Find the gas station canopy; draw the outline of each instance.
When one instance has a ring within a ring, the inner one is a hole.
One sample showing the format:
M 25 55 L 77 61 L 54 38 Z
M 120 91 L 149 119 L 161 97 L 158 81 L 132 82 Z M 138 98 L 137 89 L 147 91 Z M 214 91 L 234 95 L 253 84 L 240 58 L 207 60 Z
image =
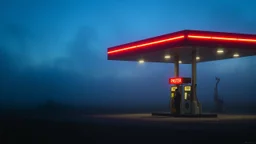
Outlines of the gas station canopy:
M 202 62 L 233 58 L 236 57 L 240 57 L 251 56 L 256 55 L 256 35 L 246 34 L 227 33 L 219 32 L 202 31 L 194 30 L 184 30 L 176 32 L 155 37 L 142 40 L 121 45 L 108 48 L 108 60 L 134 61 L 149 62 L 155 62 L 174 63 L 173 55 L 179 55 L 179 63 L 187 64 L 191 64 L 192 55 L 191 57 L 192 51 L 196 51 L 196 56 L 197 62 Z

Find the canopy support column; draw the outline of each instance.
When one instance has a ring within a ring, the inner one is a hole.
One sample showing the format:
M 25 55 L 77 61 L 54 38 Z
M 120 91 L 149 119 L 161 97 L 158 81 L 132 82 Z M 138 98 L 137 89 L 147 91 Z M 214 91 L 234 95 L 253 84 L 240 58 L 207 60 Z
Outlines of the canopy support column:
M 174 73 L 175 77 L 179 77 L 179 57 L 177 54 L 174 58 Z
M 197 64 L 196 60 L 197 54 L 196 50 L 193 50 L 192 53 L 192 91 L 191 89 L 192 93 L 191 102 L 192 106 L 191 104 L 192 108 L 191 106 L 192 110 L 192 114 L 201 114 L 201 105 L 198 100 L 197 97 Z
M 197 81 L 196 76 L 197 71 L 196 66 L 196 51 L 193 51 L 192 54 L 192 95 L 191 99 L 192 101 L 196 101 L 197 100 L 196 91 L 196 85 Z

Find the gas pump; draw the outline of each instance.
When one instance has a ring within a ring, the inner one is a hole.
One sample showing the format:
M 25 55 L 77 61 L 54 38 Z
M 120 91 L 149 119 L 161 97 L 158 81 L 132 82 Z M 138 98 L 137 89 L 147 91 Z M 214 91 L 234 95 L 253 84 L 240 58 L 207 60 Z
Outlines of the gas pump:
M 171 93 L 170 98 L 170 105 L 171 113 L 175 113 L 176 111 L 174 103 L 175 90 L 179 87 L 175 86 L 171 86 L 170 89 L 171 90 L 170 95 Z
M 170 89 L 171 90 L 170 103 L 171 113 L 175 113 L 176 111 L 174 103 L 175 91 L 178 87 L 182 97 L 181 104 L 181 114 L 186 114 L 191 113 L 191 98 L 190 100 L 191 92 L 191 85 L 188 84 L 191 83 L 191 78 L 170 78 L 168 83 L 172 85 Z
M 191 112 L 191 85 L 183 85 L 183 98 L 182 107 L 182 111 L 181 109 L 182 114 L 190 114 Z

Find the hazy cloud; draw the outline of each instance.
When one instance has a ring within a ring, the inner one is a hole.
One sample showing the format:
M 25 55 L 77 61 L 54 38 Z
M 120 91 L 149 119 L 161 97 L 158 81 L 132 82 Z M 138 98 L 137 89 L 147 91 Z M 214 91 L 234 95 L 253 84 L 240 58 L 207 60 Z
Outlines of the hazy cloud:
M 163 103 L 168 99 L 169 91 L 167 80 L 173 73 L 173 66 L 166 64 L 151 64 L 139 65 L 134 62 L 127 62 L 107 61 L 106 51 L 107 47 L 135 40 L 186 28 L 190 28 L 249 33 L 256 33 L 256 18 L 253 1 L 245 3 L 230 1 L 205 1 L 201 0 L 195 1 L 157 1 L 137 2 L 116 1 L 112 3 L 106 2 L 101 5 L 92 1 L 62 3 L 62 1 L 49 3 L 45 1 L 43 5 L 35 2 L 5 2 L 4 14 L 0 15 L 4 22 L 0 27 L 0 79 L 0 102 L 8 104 L 13 103 L 30 104 L 43 102 L 50 99 L 64 102 L 88 105 L 97 105 L 125 103 L 142 102 L 156 102 Z M 201 98 L 205 100 L 211 100 L 209 93 L 214 87 L 214 76 L 227 77 L 222 82 L 224 89 L 239 88 L 251 93 L 245 96 L 248 100 L 255 93 L 249 90 L 255 85 L 254 72 L 255 62 L 249 62 L 254 61 L 255 57 L 241 60 L 225 61 L 199 65 L 199 87 L 204 90 L 199 93 Z M 243 79 L 250 79 L 245 83 L 249 86 L 241 86 L 237 83 L 228 83 L 236 77 Z M 190 66 L 181 66 L 183 75 L 190 75 Z M 226 91 L 232 101 L 235 94 L 237 99 L 241 93 Z

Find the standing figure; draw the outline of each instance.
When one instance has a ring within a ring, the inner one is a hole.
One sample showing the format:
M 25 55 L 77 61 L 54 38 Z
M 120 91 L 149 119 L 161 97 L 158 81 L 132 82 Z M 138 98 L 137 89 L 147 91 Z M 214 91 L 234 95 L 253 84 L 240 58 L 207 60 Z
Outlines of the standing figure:
M 180 111 L 181 107 L 180 109 L 181 105 L 181 94 L 178 89 L 178 87 L 175 91 L 175 95 L 174 100 L 175 104 L 176 114 L 180 114 Z

